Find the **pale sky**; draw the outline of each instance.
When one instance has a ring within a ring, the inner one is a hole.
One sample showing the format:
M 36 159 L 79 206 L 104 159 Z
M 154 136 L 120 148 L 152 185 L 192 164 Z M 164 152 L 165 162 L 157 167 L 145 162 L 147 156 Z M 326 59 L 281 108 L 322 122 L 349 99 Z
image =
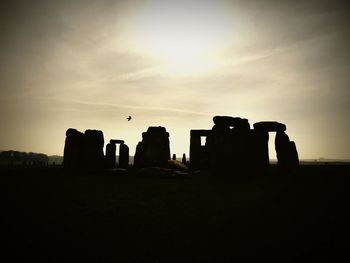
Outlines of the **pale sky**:
M 133 155 L 142 132 L 147 130 L 148 126 L 165 126 L 170 134 L 171 152 L 180 156 L 189 152 L 190 129 L 210 129 L 213 125 L 212 116 L 223 115 L 247 118 L 252 126 L 256 121 L 275 120 L 286 124 L 288 137 L 296 142 L 300 158 L 327 158 L 350 159 L 350 87 L 350 65 L 349 8 L 346 1 L 243 1 L 178 1 L 87 1 L 53 1 L 35 0 L 30 1 L 1 1 L 0 22 L 1 31 L 0 44 L 0 150 L 18 150 L 63 155 L 65 132 L 70 127 L 83 131 L 87 129 L 101 129 L 104 133 L 105 143 L 112 139 L 125 139 Z M 125 118 L 130 115 L 134 117 L 129 123 Z M 272 149 L 274 136 L 270 137 Z

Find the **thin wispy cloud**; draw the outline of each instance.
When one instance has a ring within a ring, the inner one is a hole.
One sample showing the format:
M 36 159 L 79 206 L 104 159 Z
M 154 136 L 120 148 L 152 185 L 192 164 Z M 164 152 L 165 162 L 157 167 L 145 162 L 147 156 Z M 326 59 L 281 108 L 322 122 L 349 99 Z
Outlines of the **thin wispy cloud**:
M 57 99 L 57 101 L 84 105 L 97 106 L 104 106 L 117 108 L 132 109 L 146 111 L 151 111 L 168 112 L 179 113 L 191 115 L 208 116 L 212 116 L 212 114 L 208 113 L 189 110 L 181 108 L 161 107 L 149 107 L 145 106 L 125 105 L 116 103 L 98 102 L 88 101 L 61 99 Z

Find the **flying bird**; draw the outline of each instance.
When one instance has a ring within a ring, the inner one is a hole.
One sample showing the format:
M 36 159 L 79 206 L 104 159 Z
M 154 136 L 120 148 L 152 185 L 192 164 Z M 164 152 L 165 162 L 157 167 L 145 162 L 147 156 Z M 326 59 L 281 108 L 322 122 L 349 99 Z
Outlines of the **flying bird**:
M 126 118 L 128 121 L 129 121 L 133 118 L 130 116 Z

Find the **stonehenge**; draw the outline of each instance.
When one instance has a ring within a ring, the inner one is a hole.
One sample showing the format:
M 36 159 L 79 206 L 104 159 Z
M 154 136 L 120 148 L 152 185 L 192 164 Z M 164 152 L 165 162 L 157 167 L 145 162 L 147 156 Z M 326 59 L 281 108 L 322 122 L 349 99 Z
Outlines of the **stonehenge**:
M 116 144 L 114 143 L 108 143 L 106 146 L 106 156 L 105 167 L 111 169 L 116 167 Z
M 115 145 L 119 144 L 119 151 L 118 168 L 127 168 L 129 163 L 129 150 L 128 146 L 124 143 L 124 140 L 111 139 L 109 143 L 109 144 L 106 145 L 106 159 L 105 166 L 110 169 L 112 168 L 116 168 L 116 150 L 117 146 Z
M 245 171 L 250 172 L 266 172 L 269 166 L 269 152 L 268 148 L 269 132 L 276 132 L 275 146 L 279 168 L 284 171 L 289 171 L 294 169 L 298 166 L 299 162 L 297 150 L 294 142 L 289 141 L 289 136 L 285 133 L 287 125 L 274 121 L 268 121 L 258 122 L 254 124 L 252 130 L 247 119 L 237 117 L 221 116 L 215 116 L 213 119 L 214 125 L 211 130 L 190 130 L 190 167 L 196 169 L 208 168 L 212 171 L 219 172 L 241 173 Z M 205 145 L 201 145 L 201 137 L 205 137 L 206 141 Z
M 211 130 L 191 130 L 190 133 L 190 164 L 191 168 L 198 168 L 202 166 L 204 161 L 205 162 L 206 162 L 208 158 L 207 153 L 207 148 L 206 146 L 201 144 L 201 137 L 203 137 L 207 138 L 211 132 Z
M 215 116 L 213 120 L 214 124 L 211 130 L 190 130 L 190 150 L 189 163 L 184 153 L 182 157 L 182 164 L 189 164 L 192 169 L 208 169 L 212 172 L 219 173 L 241 174 L 245 172 L 252 172 L 265 173 L 269 168 L 269 132 L 275 132 L 275 149 L 277 157 L 277 167 L 282 171 L 293 171 L 299 166 L 299 158 L 295 142 L 290 140 L 286 132 L 286 125 L 275 121 L 263 121 L 254 123 L 252 129 L 247 119 L 238 117 L 222 116 Z M 129 165 L 129 148 L 122 139 L 111 139 L 107 145 L 105 155 L 103 151 L 104 143 L 104 137 L 101 130 L 87 130 L 83 133 L 75 129 L 69 128 L 66 132 L 63 163 L 65 168 L 70 169 L 92 169 L 90 170 L 121 168 L 126 169 Z M 155 167 L 166 167 L 171 159 L 169 134 L 164 127 L 150 126 L 142 135 L 142 140 L 137 144 L 133 163 L 136 168 Z M 117 147 L 119 147 L 119 160 L 116 160 Z M 172 160 L 176 161 L 176 154 L 172 154 Z
M 186 165 L 187 164 L 186 155 L 187 154 L 183 153 L 182 160 L 182 164 Z
M 122 144 L 120 145 L 124 144 L 124 140 L 112 139 L 110 141 L 111 144 Z
M 284 131 L 280 131 L 276 133 L 275 143 L 275 147 L 277 155 L 277 160 L 278 160 L 277 164 L 280 169 L 285 170 L 295 169 L 299 164 L 299 160 L 298 155 L 294 141 L 290 141 L 288 136 Z
M 119 161 L 120 167 L 127 168 L 129 160 L 129 149 L 127 145 L 125 145 L 123 140 L 111 140 L 106 146 L 106 155 L 104 155 L 103 146 L 104 148 L 104 139 L 103 132 L 99 130 L 87 130 L 83 133 L 70 127 L 66 132 L 66 136 L 64 150 L 63 164 L 66 169 L 76 169 L 99 170 L 105 168 L 116 168 L 116 144 L 120 144 L 119 153 Z
M 66 138 L 64 148 L 63 167 L 70 170 L 75 169 L 98 170 L 106 168 L 109 169 L 116 168 L 116 154 L 117 144 L 119 144 L 119 153 L 118 168 L 127 168 L 129 164 L 129 147 L 125 144 L 123 140 L 118 140 L 112 139 L 106 146 L 106 156 L 103 151 L 104 141 L 103 132 L 99 130 L 87 130 L 83 133 L 75 129 L 69 128 L 66 132 Z
M 118 167 L 121 168 L 125 169 L 128 168 L 129 162 L 129 148 L 126 144 L 122 143 L 121 145 L 120 143 L 119 154 L 119 160 Z
M 83 134 L 75 129 L 69 128 L 66 132 L 66 138 L 65 142 L 63 164 L 65 168 L 70 169 L 78 169 L 82 168 L 93 169 L 99 169 L 103 168 L 104 156 L 103 152 L 104 140 L 102 131 L 96 130 L 86 130 Z
M 206 144 L 209 157 L 209 165 L 210 169 L 217 172 L 240 171 L 248 164 L 250 148 L 248 147 L 251 135 L 250 130 L 250 126 L 248 120 L 237 117 L 215 116 L 213 119 L 214 125 L 209 136 L 207 138 L 207 142 Z
M 255 123 L 254 124 L 253 126 L 255 130 L 263 130 L 267 132 L 271 132 L 286 131 L 286 125 L 275 121 L 264 121 Z
M 84 156 L 85 140 L 84 133 L 79 132 L 75 129 L 69 128 L 66 132 L 66 137 L 65 141 L 64 152 L 63 163 L 65 168 L 70 169 L 76 169 L 84 166 Z
M 253 139 L 253 145 L 252 149 L 253 153 L 252 160 L 253 158 L 253 163 L 255 163 L 257 169 L 259 169 L 265 171 L 268 169 L 269 165 L 269 151 L 268 146 L 269 138 L 269 134 L 268 132 L 264 130 L 254 129 L 253 135 L 252 141 Z
M 104 165 L 104 154 L 103 150 L 104 144 L 104 139 L 102 131 L 98 130 L 86 130 L 84 134 L 84 166 L 89 169 L 102 169 Z
M 159 126 L 157 127 L 149 127 L 147 131 L 142 133 L 142 141 L 137 144 L 136 150 L 134 158 L 134 166 L 139 167 L 164 166 L 166 166 L 170 159 L 170 155 L 169 134 L 164 127 Z
M 250 129 L 250 127 L 249 123 L 247 119 L 243 119 L 238 117 L 220 116 L 215 116 L 213 119 L 213 121 L 216 127 L 220 126 L 221 127 L 228 128 L 232 127 L 240 129 Z

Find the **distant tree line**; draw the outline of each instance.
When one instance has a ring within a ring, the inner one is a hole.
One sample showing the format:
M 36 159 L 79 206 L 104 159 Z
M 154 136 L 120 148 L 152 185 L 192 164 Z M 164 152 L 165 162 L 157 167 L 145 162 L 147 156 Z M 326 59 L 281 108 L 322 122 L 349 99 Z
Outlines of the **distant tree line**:
M 1 164 L 18 165 L 37 165 L 41 166 L 48 165 L 49 161 L 49 157 L 45 154 L 41 153 L 37 153 L 29 152 L 30 153 L 24 152 L 22 152 L 10 150 L 8 151 L 4 151 L 0 152 L 0 162 Z

